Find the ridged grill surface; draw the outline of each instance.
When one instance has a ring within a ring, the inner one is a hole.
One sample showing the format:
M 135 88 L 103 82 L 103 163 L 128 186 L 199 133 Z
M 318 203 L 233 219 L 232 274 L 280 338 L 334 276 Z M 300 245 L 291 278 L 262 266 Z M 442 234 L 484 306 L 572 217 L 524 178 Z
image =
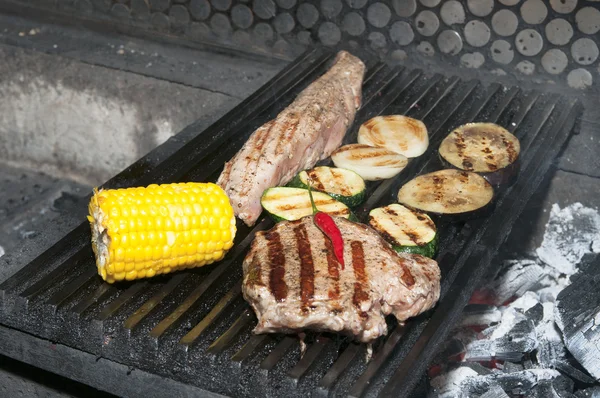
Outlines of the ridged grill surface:
M 399 187 L 415 176 L 442 168 L 436 151 L 441 141 L 455 126 L 472 121 L 496 122 L 514 133 L 521 141 L 520 171 L 513 185 L 496 190 L 494 208 L 487 216 L 460 223 L 437 218 L 441 249 L 437 258 L 442 272 L 442 296 L 436 308 L 399 326 L 389 318 L 389 334 L 375 343 L 372 361 L 365 363 L 365 347 L 332 334 L 308 334 L 308 349 L 301 359 L 297 338 L 281 335 L 252 335 L 256 319 L 241 293 L 241 264 L 256 231 L 267 229 L 274 224 L 268 219 L 262 219 L 251 229 L 239 223 L 235 246 L 224 260 L 214 265 L 147 280 L 108 285 L 97 276 L 90 244 L 89 227 L 85 221 L 62 240 L 0 286 L 2 323 L 62 344 L 224 394 L 236 396 L 305 396 L 310 393 L 320 396 L 402 396 L 414 386 L 490 264 L 496 252 L 569 137 L 581 111 L 578 101 L 552 94 L 543 94 L 436 75 L 369 63 L 363 91 L 363 105 L 344 143 L 355 142 L 359 124 L 378 114 L 405 114 L 424 121 L 430 133 L 430 147 L 424 155 L 411 161 L 406 169 L 394 179 L 368 184 L 368 201 L 356 212 L 363 220 L 370 209 L 394 202 Z M 234 155 L 254 129 L 270 119 L 327 68 L 334 54 L 319 49 L 306 53 L 264 87 L 155 169 L 129 168 L 106 184 L 106 188 L 178 181 L 215 181 L 224 163 Z

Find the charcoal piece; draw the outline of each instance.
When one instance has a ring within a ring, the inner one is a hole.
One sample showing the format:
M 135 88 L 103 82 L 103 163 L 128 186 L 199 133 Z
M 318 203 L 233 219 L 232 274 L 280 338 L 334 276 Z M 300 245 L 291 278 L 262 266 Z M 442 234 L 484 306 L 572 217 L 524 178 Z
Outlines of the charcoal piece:
M 554 368 L 556 364 L 565 358 L 566 353 L 566 349 L 564 345 L 561 341 L 550 341 L 542 338 L 539 342 L 536 354 L 536 357 L 539 364 L 544 367 L 552 367 Z
M 535 260 L 526 259 L 522 260 L 510 260 L 505 263 L 506 269 L 494 282 L 491 287 L 494 292 L 495 304 L 499 305 L 514 297 L 521 297 L 528 291 L 533 291 L 543 287 L 553 285 L 552 280 L 559 275 L 557 271 L 546 265 Z
M 580 203 L 574 203 L 562 209 L 556 203 L 552 207 L 541 246 L 536 251 L 539 258 L 545 263 L 553 267 L 560 272 L 569 275 L 576 273 L 578 264 L 586 253 L 600 251 L 600 215 L 597 210 L 585 207 Z
M 486 375 L 480 375 L 470 367 L 462 366 L 445 374 L 438 376 L 431 381 L 431 385 L 435 390 L 437 396 L 444 397 L 456 397 L 463 398 L 478 396 L 488 393 L 492 389 L 498 386 L 510 396 L 515 395 L 529 396 L 530 391 L 543 380 L 551 380 L 561 376 L 558 371 L 551 369 L 533 369 L 516 372 L 510 374 L 496 371 Z
M 569 378 L 565 376 L 562 375 L 552 380 L 552 385 L 553 387 L 559 394 L 566 393 L 572 394 L 574 390 L 574 381 Z
M 526 370 L 534 368 L 534 365 L 530 358 L 526 359 L 522 362 L 523 364 L 523 366 Z
M 464 362 L 464 366 L 469 368 L 475 371 L 479 375 L 488 375 L 493 373 L 491 369 L 485 367 L 479 363 L 475 362 L 467 363 L 469 362 L 465 363 Z
M 535 329 L 533 322 L 529 320 L 525 320 L 519 322 L 506 333 L 496 339 L 492 333 L 491 340 L 481 340 L 475 341 L 467 345 L 465 357 L 465 361 L 482 361 L 494 359 L 516 362 L 521 361 L 524 353 L 529 353 L 536 349 L 538 345 Z
M 554 368 L 558 370 L 572 379 L 586 384 L 594 384 L 596 380 L 586 373 L 578 369 L 572 365 L 566 360 L 559 360 L 554 363 Z M 597 397 L 600 398 L 600 395 Z
M 561 375 L 557 371 L 549 369 L 530 369 L 526 371 L 509 374 L 505 374 L 497 375 L 496 380 L 503 389 L 511 394 L 518 395 L 528 395 L 532 388 L 539 384 L 542 380 L 550 380 Z
M 600 260 L 597 259 L 592 266 L 589 266 L 586 270 L 558 295 L 555 310 L 556 323 L 562 333 L 565 344 L 573 356 L 596 380 L 600 380 L 600 323 L 600 290 L 597 285 L 600 281 Z
M 524 370 L 524 366 L 522 364 L 510 362 L 511 361 L 506 361 L 505 363 L 504 361 L 504 366 L 503 371 L 506 373 L 512 373 L 522 371 Z
M 536 305 L 527 310 L 525 314 L 529 319 L 533 321 L 536 326 L 538 325 L 543 318 L 544 312 L 543 307 L 541 303 L 537 303 Z
M 600 386 L 595 386 L 586 389 L 580 390 L 578 391 L 574 394 L 576 398 L 600 398 Z
M 543 380 L 533 387 L 529 393 L 528 396 L 532 398 L 572 398 L 576 397 L 572 393 L 572 381 L 571 384 L 571 391 L 562 388 L 560 384 L 558 386 L 553 383 L 553 380 Z
M 493 385 L 488 391 L 481 395 L 480 396 L 479 398 L 509 398 L 509 397 L 503 389 L 498 385 Z

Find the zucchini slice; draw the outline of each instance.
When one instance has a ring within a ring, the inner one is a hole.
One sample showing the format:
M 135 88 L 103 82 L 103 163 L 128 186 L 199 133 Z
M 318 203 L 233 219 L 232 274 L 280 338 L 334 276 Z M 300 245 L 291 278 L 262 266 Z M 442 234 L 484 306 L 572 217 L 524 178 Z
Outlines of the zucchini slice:
M 498 184 L 504 182 L 514 175 L 518 169 L 516 163 L 520 153 L 520 144 L 519 139 L 499 125 L 491 123 L 470 123 L 461 126 L 452 131 L 442 142 L 439 149 L 440 156 L 452 166 L 464 170 L 480 173 L 493 184 Z
M 417 157 L 423 154 L 427 149 L 429 144 L 428 133 L 426 126 L 422 121 L 401 115 L 376 116 L 362 124 L 358 133 L 358 143 L 376 147 L 382 147 L 403 155 L 409 158 Z
M 432 258 L 436 255 L 438 242 L 436 226 L 429 216 L 426 214 L 409 209 L 399 204 L 392 204 L 384 207 L 373 209 L 369 214 L 369 225 L 375 229 L 384 239 L 388 241 L 397 252 L 404 252 L 418 254 Z
M 307 189 L 288 187 L 274 187 L 265 190 L 261 198 L 261 205 L 272 218 L 277 222 L 284 220 L 293 221 L 313 214 L 309 193 Z M 332 215 L 351 219 L 352 214 L 349 208 L 344 204 L 334 199 L 325 193 L 312 191 L 313 197 L 318 210 Z
M 345 204 L 350 207 L 355 207 L 359 205 L 364 201 L 366 193 L 366 186 L 364 180 L 356 173 L 350 170 L 343 169 L 324 166 L 320 166 L 309 170 L 302 171 L 293 178 L 287 185 L 289 186 L 307 189 L 310 180 L 314 191 L 325 192 L 335 199 Z
M 406 167 L 408 160 L 405 156 L 387 149 L 374 147 L 362 144 L 350 144 L 341 147 L 332 153 L 331 158 L 336 167 L 347 169 L 355 172 L 365 180 L 372 181 L 386 179 L 390 178 L 396 175 Z
M 440 214 L 462 214 L 472 212 L 483 208 L 492 202 L 494 191 L 491 185 L 482 177 L 475 173 L 453 169 L 447 169 L 418 176 L 401 187 L 398 194 L 398 202 L 413 209 Z

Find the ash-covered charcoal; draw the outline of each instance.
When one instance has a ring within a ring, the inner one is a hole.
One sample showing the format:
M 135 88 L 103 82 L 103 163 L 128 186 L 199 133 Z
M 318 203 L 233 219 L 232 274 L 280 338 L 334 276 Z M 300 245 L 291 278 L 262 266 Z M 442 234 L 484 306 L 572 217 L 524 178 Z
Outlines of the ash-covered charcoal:
M 585 207 L 580 203 L 576 203 L 561 209 L 557 204 L 553 204 L 544 235 L 542 244 L 536 253 L 542 261 L 564 274 L 571 275 L 577 271 L 577 265 L 586 253 L 595 252 L 600 252 L 600 215 L 597 210 Z
M 529 291 L 538 290 L 545 287 L 552 286 L 556 284 L 555 280 L 561 276 L 559 272 L 535 259 L 523 259 L 519 260 L 507 260 L 504 264 L 504 270 L 500 276 L 491 284 L 490 288 L 493 292 L 494 304 L 501 305 L 510 299 L 516 297 L 523 297 Z
M 509 398 L 509 394 L 508 396 L 505 391 L 498 385 L 494 385 L 478 398 Z
M 578 361 L 596 380 L 600 380 L 600 290 L 598 286 L 600 281 L 600 258 L 593 265 L 587 268 L 580 277 L 576 278 L 571 285 L 564 289 L 557 297 L 556 308 L 554 312 L 556 323 L 561 331 L 567 348 Z
M 486 361 L 494 359 L 498 360 L 517 361 L 521 361 L 524 353 L 529 353 L 537 348 L 538 343 L 533 322 L 529 320 L 524 320 L 513 326 L 505 335 L 487 340 L 480 340 L 470 343 L 466 348 L 465 361 Z
M 600 250 L 600 217 L 597 211 L 576 204 L 562 209 L 554 205 L 543 243 L 536 253 L 541 257 L 505 261 L 503 272 L 491 283 L 479 291 L 487 294 L 474 297 L 471 302 L 486 303 L 466 306 L 458 333 L 453 337 L 464 344 L 463 364 L 451 373 L 443 373 L 434 379 L 436 388 L 444 393 L 442 397 L 508 397 L 523 396 L 529 397 L 586 398 L 595 395 L 600 398 L 600 388 L 574 392 L 574 382 L 580 389 L 600 381 L 600 256 L 591 252 Z M 464 332 L 471 329 L 471 335 Z
M 541 322 L 544 316 L 544 308 L 542 304 L 538 302 L 537 304 L 530 308 L 526 311 L 525 315 L 536 324 L 536 326 Z
M 510 362 L 511 361 L 505 361 L 503 365 L 503 369 L 504 373 L 512 373 L 522 371 L 524 370 L 524 366 L 522 364 Z
M 558 329 L 555 324 L 554 315 L 554 303 L 550 302 L 544 302 L 542 305 L 542 319 L 536 324 L 536 335 L 539 342 L 536 358 L 541 367 L 554 367 L 555 363 L 564 359 L 566 355 L 566 350 Z
M 571 380 L 563 376 L 560 376 L 552 380 L 541 380 L 536 386 L 532 388 L 528 395 L 530 398 L 575 398 L 573 391 L 574 384 Z
M 436 377 L 431 380 L 431 387 L 433 388 L 432 395 L 438 398 L 460 398 L 465 397 L 464 393 L 465 393 L 463 386 L 469 383 L 469 380 L 472 380 L 479 376 L 475 370 L 465 366 L 461 366 L 446 373 Z
M 567 357 L 567 359 L 556 361 L 554 364 L 554 368 L 558 370 L 572 379 L 585 384 L 593 384 L 597 381 L 588 374 L 583 371 L 579 369 L 581 365 L 574 363 L 569 362 L 576 362 Z M 597 397 L 600 398 L 600 395 Z
M 579 390 L 574 394 L 576 398 L 600 398 L 600 386 L 596 386 L 588 388 L 581 390 Z
M 486 393 L 495 386 L 498 386 L 510 396 L 515 395 L 529 396 L 531 390 L 543 380 L 551 380 L 560 376 L 558 371 L 551 369 L 531 369 L 513 373 L 505 373 L 498 371 L 488 375 L 478 375 L 476 371 L 464 366 L 434 378 L 431 382 L 432 387 L 434 388 L 433 395 L 439 398 L 465 398 L 469 397 L 480 396 Z

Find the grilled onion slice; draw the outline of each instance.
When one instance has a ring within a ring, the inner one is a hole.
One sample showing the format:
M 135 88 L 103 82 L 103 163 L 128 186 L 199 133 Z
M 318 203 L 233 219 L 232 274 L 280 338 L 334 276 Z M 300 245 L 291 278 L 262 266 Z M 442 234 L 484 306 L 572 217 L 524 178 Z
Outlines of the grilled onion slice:
M 400 188 L 398 195 L 398 201 L 405 206 L 419 210 L 441 214 L 463 214 L 484 208 L 493 201 L 493 187 L 482 177 L 475 173 L 452 169 L 447 169 L 418 176 Z
M 406 157 L 398 153 L 389 150 L 385 148 L 378 148 L 360 144 L 350 144 L 341 147 L 332 153 L 331 158 L 336 167 L 347 169 L 353 171 L 359 175 L 365 180 L 372 181 L 386 179 L 393 177 L 405 168 L 408 162 Z
M 382 147 L 410 158 L 418 157 L 425 152 L 429 144 L 427 128 L 422 121 L 401 115 L 376 116 L 362 124 L 358 133 L 358 143 L 376 147 Z
M 506 181 L 517 172 L 517 161 L 520 151 L 520 144 L 517 138 L 501 126 L 491 123 L 471 123 L 460 126 L 450 133 L 442 142 L 439 149 L 440 156 L 452 166 L 464 170 L 480 173 L 493 184 L 498 184 Z

